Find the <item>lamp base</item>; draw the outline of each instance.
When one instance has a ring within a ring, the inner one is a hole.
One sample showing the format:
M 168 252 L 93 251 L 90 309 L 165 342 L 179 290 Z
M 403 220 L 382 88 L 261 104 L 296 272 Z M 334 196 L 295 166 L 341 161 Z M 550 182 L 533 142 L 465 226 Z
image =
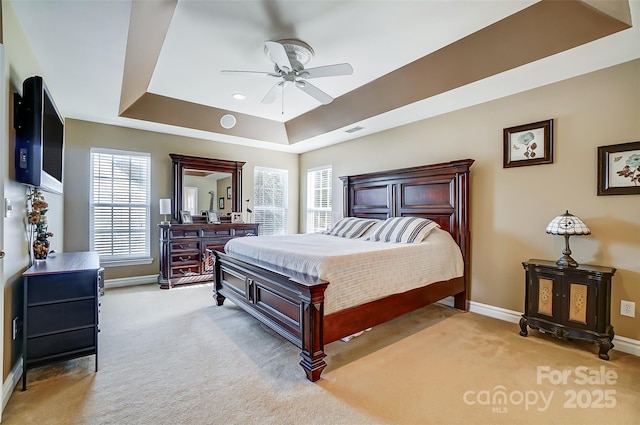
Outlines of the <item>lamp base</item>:
M 570 256 L 565 254 L 555 262 L 557 265 L 563 267 L 577 267 L 580 265 Z

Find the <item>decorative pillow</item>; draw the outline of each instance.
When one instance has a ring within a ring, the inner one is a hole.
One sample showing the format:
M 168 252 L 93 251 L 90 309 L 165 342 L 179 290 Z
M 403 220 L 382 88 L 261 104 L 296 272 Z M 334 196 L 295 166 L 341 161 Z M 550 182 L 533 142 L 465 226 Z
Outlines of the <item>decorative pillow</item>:
M 435 222 L 428 219 L 416 217 L 394 217 L 386 220 L 373 232 L 367 235 L 363 240 L 375 241 L 405 243 L 421 243 L 433 229 L 440 226 Z
M 366 219 L 354 217 L 346 217 L 341 219 L 333 225 L 331 229 L 321 233 L 347 238 L 360 238 L 368 229 L 379 221 L 375 219 Z

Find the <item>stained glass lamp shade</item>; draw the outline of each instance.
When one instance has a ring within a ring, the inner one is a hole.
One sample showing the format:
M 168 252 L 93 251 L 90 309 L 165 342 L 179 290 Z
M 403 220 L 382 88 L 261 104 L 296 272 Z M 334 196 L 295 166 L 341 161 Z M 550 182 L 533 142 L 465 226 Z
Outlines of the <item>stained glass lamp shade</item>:
M 571 252 L 569 244 L 569 237 L 572 235 L 589 235 L 591 232 L 585 223 L 578 217 L 573 215 L 566 211 L 565 214 L 555 217 L 548 225 L 546 229 L 546 233 L 554 235 L 561 235 L 565 237 L 565 248 L 563 251 L 563 256 L 559 258 L 556 262 L 559 266 L 566 267 L 566 266 L 577 267 L 578 263 L 570 256 Z

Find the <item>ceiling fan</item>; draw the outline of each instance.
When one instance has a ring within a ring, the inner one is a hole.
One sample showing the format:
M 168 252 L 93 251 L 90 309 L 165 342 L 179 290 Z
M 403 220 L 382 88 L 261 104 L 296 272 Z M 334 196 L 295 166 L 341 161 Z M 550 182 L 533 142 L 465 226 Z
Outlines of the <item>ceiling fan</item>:
M 314 78 L 335 76 L 350 75 L 354 72 L 351 65 L 346 63 L 310 68 L 303 67 L 313 59 L 314 51 L 309 45 L 299 40 L 290 39 L 275 41 L 265 41 L 264 51 L 267 56 L 274 64 L 274 72 L 222 70 L 221 73 L 227 75 L 252 74 L 264 75 L 281 79 L 269 91 L 261 101 L 266 104 L 272 103 L 287 85 L 293 85 L 314 98 L 324 105 L 331 103 L 334 98 L 305 80 Z

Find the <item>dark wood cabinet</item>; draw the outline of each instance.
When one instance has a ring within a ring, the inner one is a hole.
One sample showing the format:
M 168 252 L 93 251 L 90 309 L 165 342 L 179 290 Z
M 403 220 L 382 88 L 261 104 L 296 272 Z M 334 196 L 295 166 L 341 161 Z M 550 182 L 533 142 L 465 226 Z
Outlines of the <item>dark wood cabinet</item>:
M 160 224 L 160 271 L 158 279 L 161 289 L 168 289 L 176 285 L 181 284 L 213 280 L 214 265 L 214 257 L 210 252 L 215 251 L 223 251 L 225 243 L 234 237 L 253 236 L 258 236 L 258 223 L 225 223 L 215 224 L 197 223 L 195 224 Z
M 611 281 L 616 268 L 582 265 L 575 267 L 562 267 L 551 261 L 533 259 L 522 263 L 526 273 L 525 311 L 520 321 L 520 335 L 527 336 L 527 326 L 563 339 L 578 339 L 591 341 L 599 345 L 599 358 L 609 360 L 608 352 L 613 346 L 614 331 L 610 323 L 611 293 Z
M 44 261 L 37 262 L 23 273 L 24 281 L 23 355 L 22 389 L 26 391 L 26 376 L 29 368 L 88 355 L 95 355 L 95 371 L 98 367 L 98 312 L 99 277 L 100 267 L 98 252 L 73 252 L 52 254 Z

